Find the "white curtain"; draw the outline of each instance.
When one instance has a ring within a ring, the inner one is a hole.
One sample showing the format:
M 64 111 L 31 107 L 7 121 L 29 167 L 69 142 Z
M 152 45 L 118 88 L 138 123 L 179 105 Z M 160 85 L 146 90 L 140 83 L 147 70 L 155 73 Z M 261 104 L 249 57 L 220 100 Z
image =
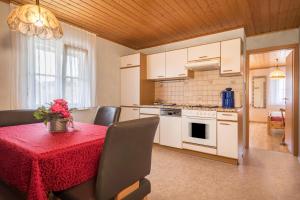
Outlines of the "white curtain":
M 35 108 L 39 106 L 47 104 L 56 98 L 65 98 L 69 102 L 71 107 L 81 108 L 95 106 L 95 51 L 96 35 L 75 27 L 62 23 L 64 34 L 63 38 L 59 40 L 42 40 L 36 37 L 29 37 L 15 32 L 12 34 L 13 60 L 11 67 L 12 71 L 14 88 L 13 87 L 12 101 L 15 108 Z
M 275 79 L 269 78 L 269 106 L 277 110 L 279 105 L 280 107 L 285 106 L 286 87 L 285 84 L 286 80 L 285 78 L 281 79 Z M 280 71 L 281 70 L 285 72 L 286 71 L 285 67 L 280 67 Z M 269 70 L 269 74 L 270 73 L 276 69 L 274 68 L 270 68 Z

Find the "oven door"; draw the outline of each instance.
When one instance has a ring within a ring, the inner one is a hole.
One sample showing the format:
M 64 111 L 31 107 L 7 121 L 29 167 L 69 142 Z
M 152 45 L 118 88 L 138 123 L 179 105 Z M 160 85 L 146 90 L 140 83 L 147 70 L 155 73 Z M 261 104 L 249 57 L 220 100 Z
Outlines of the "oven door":
M 182 117 L 182 136 L 183 142 L 187 142 L 197 144 L 214 147 L 216 147 L 216 119 L 207 118 L 187 117 Z

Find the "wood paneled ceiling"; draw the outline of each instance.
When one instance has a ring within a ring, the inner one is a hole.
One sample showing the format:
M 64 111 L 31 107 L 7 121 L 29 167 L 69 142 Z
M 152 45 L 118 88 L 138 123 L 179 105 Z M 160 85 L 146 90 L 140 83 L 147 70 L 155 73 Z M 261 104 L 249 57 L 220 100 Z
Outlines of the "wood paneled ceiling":
M 278 65 L 281 66 L 285 66 L 286 64 L 286 58 L 292 50 L 286 49 L 282 50 L 277 50 L 264 53 L 251 54 L 249 61 L 250 59 L 249 65 L 250 69 L 255 69 L 264 68 L 275 67 L 277 64 L 276 58 L 277 60 L 278 58 Z
M 78 26 L 95 33 L 99 36 L 135 49 L 139 49 L 191 38 L 241 27 L 245 27 L 246 35 L 249 36 L 269 32 L 293 28 L 300 26 L 300 0 L 40 0 L 40 4 L 54 12 L 59 19 L 68 23 Z M 10 2 L 19 4 L 34 3 L 32 0 L 14 0 Z

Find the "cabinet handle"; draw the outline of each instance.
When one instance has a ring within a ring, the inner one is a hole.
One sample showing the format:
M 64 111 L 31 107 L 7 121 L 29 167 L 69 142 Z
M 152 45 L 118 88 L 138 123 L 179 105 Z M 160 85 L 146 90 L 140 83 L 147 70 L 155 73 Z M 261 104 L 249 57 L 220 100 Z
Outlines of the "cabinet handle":
M 136 110 L 135 111 L 140 109 L 136 108 L 133 108 L 132 110 Z
M 234 116 L 231 114 L 221 114 L 224 116 Z
M 220 125 L 229 125 L 231 124 L 225 123 L 220 123 Z
M 187 74 L 181 73 L 183 74 L 178 74 L 178 76 L 185 76 Z
M 209 56 L 199 56 L 201 57 L 197 57 L 200 58 L 205 58 Z
M 156 76 L 159 78 L 165 77 L 163 76 Z
M 233 70 L 223 70 L 223 72 L 231 72 Z

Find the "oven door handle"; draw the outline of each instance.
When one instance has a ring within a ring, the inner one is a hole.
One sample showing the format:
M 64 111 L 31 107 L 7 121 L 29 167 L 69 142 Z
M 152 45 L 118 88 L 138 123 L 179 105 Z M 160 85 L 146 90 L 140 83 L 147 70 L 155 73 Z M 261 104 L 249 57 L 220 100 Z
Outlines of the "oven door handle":
M 213 118 L 206 118 L 192 117 L 185 117 L 188 119 L 203 120 L 216 120 Z

